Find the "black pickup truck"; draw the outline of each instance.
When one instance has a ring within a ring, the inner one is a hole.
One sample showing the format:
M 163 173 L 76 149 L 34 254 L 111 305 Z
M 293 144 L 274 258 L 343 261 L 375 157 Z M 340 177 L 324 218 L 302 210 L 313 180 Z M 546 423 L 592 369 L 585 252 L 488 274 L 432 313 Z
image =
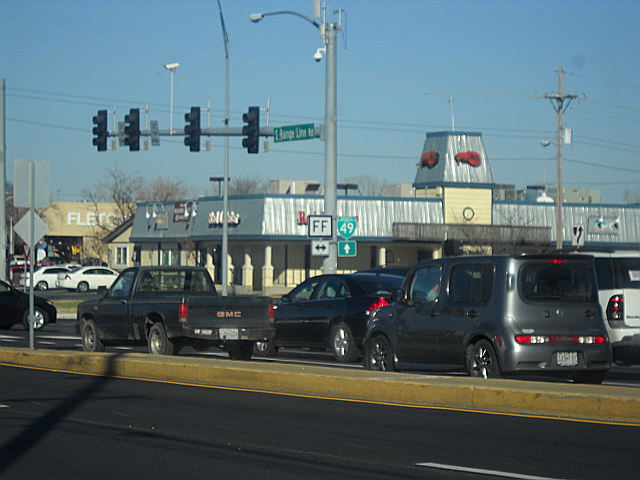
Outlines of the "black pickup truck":
M 99 291 L 98 298 L 80 303 L 77 310 L 76 331 L 82 338 L 82 344 L 85 351 L 104 351 L 105 346 L 122 345 L 147 345 L 150 353 L 164 355 L 175 355 L 184 347 L 192 347 L 200 352 L 212 347 L 220 347 L 228 352 L 231 359 L 247 360 L 251 358 L 255 342 L 271 338 L 273 331 L 273 303 L 271 297 L 259 296 L 239 296 L 225 297 L 219 296 L 207 270 L 200 267 L 145 267 L 139 266 L 124 270 L 106 291 Z

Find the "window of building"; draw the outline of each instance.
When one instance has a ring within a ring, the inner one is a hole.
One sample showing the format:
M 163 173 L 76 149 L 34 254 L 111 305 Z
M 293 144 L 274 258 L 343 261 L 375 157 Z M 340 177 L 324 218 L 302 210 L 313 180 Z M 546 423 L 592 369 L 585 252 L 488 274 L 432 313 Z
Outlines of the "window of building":
M 116 255 L 114 256 L 116 257 L 115 262 L 116 266 L 126 266 L 128 262 L 127 263 L 128 255 L 128 247 L 126 246 L 118 246 L 115 251 Z

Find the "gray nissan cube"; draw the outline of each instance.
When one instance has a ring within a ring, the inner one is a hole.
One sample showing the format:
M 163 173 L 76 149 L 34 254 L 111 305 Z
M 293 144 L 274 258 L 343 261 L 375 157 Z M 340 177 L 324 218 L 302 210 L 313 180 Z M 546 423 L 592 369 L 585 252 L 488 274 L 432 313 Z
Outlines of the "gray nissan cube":
M 365 340 L 364 367 L 373 370 L 416 370 L 467 371 L 471 376 L 490 377 L 543 375 L 569 379 L 583 383 L 601 383 L 611 365 L 612 353 L 599 302 L 593 258 L 586 255 L 486 255 L 453 257 L 425 261 L 415 265 L 407 275 L 401 291 L 397 292 L 395 302 L 374 312 L 369 322 Z

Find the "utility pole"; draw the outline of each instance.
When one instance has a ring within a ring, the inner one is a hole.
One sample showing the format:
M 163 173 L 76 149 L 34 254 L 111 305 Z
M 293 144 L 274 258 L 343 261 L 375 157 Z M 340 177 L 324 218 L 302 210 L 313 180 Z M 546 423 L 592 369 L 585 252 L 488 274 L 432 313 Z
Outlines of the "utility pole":
M 564 223 L 563 218 L 563 191 L 562 168 L 563 121 L 563 115 L 569 106 L 571 102 L 578 95 L 566 95 L 563 93 L 564 71 L 561 65 L 557 70 L 558 74 L 558 93 L 546 93 L 543 97 L 549 99 L 557 114 L 556 151 L 556 185 L 557 190 L 556 197 L 556 250 L 562 250 L 564 237 L 563 232 Z
M 7 280 L 7 255 L 6 208 L 6 143 L 5 126 L 6 112 L 5 101 L 6 97 L 5 92 L 5 80 L 0 77 L 0 280 Z

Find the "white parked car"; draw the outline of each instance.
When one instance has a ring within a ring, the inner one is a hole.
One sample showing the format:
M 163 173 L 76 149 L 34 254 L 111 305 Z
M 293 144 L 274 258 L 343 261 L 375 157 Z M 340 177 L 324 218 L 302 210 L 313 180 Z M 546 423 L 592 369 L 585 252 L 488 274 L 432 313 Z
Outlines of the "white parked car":
M 594 256 L 599 292 L 599 296 L 606 327 L 610 338 L 614 361 L 623 364 L 640 364 L 640 256 L 639 252 L 619 251 L 610 253 L 592 252 L 586 252 Z
M 67 272 L 59 274 L 56 283 L 57 288 L 62 288 L 70 290 L 77 290 L 81 292 L 86 292 L 90 290 L 95 290 L 102 286 L 109 288 L 118 275 L 118 272 L 106 267 L 86 266 L 74 271 Z
M 46 290 L 50 288 L 55 288 L 58 276 L 59 275 L 63 275 L 70 272 L 71 270 L 63 266 L 55 265 L 50 266 L 41 266 L 34 270 L 34 279 L 33 284 L 35 289 L 40 290 Z M 30 274 L 28 268 L 20 279 L 20 285 L 28 287 L 30 286 Z

